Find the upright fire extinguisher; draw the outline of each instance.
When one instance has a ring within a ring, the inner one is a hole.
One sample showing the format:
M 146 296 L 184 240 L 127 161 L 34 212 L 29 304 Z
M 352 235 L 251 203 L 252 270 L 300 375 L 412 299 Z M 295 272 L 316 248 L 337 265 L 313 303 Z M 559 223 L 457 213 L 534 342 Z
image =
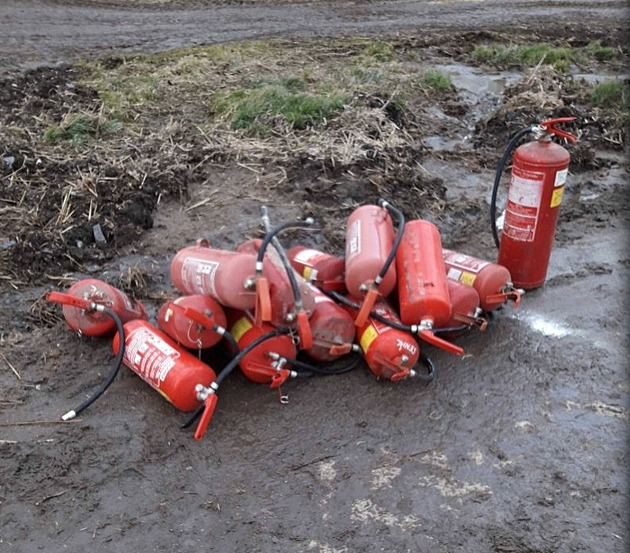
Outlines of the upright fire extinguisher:
M 511 275 L 514 286 L 526 290 L 540 287 L 545 280 L 570 160 L 569 151 L 551 140 L 553 134 L 575 144 L 577 138 L 569 133 L 555 128 L 556 124 L 572 122 L 575 117 L 565 117 L 543 122 L 539 125 L 522 129 L 512 138 L 498 166 L 492 193 L 490 213 L 493 236 L 499 251 L 497 263 L 507 268 Z M 528 133 L 534 133 L 535 140 L 521 146 L 515 150 L 502 235 L 500 242 L 496 226 L 496 199 L 501 173 L 509 155 L 520 139 Z

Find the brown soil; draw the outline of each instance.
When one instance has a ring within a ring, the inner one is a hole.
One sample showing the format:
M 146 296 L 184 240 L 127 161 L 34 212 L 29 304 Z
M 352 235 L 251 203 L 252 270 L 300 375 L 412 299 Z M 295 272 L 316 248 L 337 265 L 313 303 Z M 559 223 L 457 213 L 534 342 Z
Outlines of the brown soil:
M 99 92 L 81 83 L 83 69 L 73 64 L 23 71 L 21 58 L 33 53 L 23 42 L 0 68 L 12 72 L 0 82 L 0 551 L 95 549 L 96 551 L 181 550 L 196 547 L 211 551 L 357 551 L 569 552 L 628 550 L 627 130 L 614 116 L 589 107 L 587 83 L 543 66 L 534 72 L 505 68 L 521 75 L 493 99 L 461 89 L 438 96 L 420 96 L 404 108 L 389 103 L 385 94 L 360 98 L 360 107 L 379 111 L 381 125 L 370 138 L 380 141 L 391 128 L 405 139 L 378 150 L 365 149 L 363 159 L 338 164 L 298 150 L 244 158 L 227 144 L 212 143 L 193 125 L 172 125 L 165 134 L 100 138 L 71 148 L 41 140 L 50 123 L 62 121 L 69 113 L 99 113 Z M 289 406 L 235 372 L 221 388 L 220 403 L 206 439 L 194 443 L 189 432 L 178 428 L 185 417 L 125 369 L 106 395 L 71 424 L 56 421 L 101 381 L 111 355 L 108 341 L 70 335 L 57 309 L 41 299 L 50 290 L 89 276 L 106 280 L 143 300 L 153 316 L 164 298 L 175 296 L 168 277 L 169 262 L 175 251 L 202 236 L 227 249 L 260 231 L 259 208 L 268 205 L 275 220 L 311 214 L 318 221 L 320 232 L 288 235 L 286 245 L 306 241 L 332 253 L 343 253 L 345 219 L 356 205 L 391 198 L 409 218 L 425 217 L 439 225 L 445 245 L 492 260 L 495 255 L 487 221 L 487 199 L 494 168 L 511 133 L 542 118 L 577 116 L 570 130 L 581 137 L 571 149 L 571 169 L 546 287 L 525 296 L 519 310 L 510 307 L 496 313 L 486 334 L 468 334 L 459 341 L 468 354 L 461 361 L 427 347 L 440 376 L 429 388 L 415 381 L 392 385 L 376 381 L 364 367 L 342 377 L 291 382 Z M 519 34 L 581 46 L 594 38 L 614 43 L 624 30 L 614 22 L 623 2 L 419 2 L 439 30 L 392 36 L 396 23 L 371 26 L 367 8 L 378 17 L 413 9 L 408 2 L 334 4 L 345 20 L 357 18 L 351 32 L 391 32 L 386 36 L 399 54 L 431 65 L 457 66 L 493 79 L 495 69 L 468 66 L 470 45 L 483 41 L 509 41 L 513 35 L 471 27 L 498 28 L 511 19 L 519 22 Z M 99 40 L 119 55 L 128 51 L 122 43 L 108 43 L 110 36 L 91 36 L 83 45 L 37 39 L 42 50 L 29 61 L 73 60 L 78 53 L 93 55 Z M 109 15 L 147 20 L 172 8 L 107 8 Z M 578 71 L 590 75 L 621 73 L 625 58 L 592 64 Z M 39 16 L 59 4 L 10 0 L 13 11 L 33 6 Z M 351 122 L 333 119 L 325 131 L 333 137 Z M 106 244 L 95 241 L 94 225 L 100 225 Z M 544 16 L 562 9 L 563 23 Z M 36 23 L 22 10 L 25 31 Z M 335 55 L 329 49 L 313 50 L 314 57 Z M 318 32 L 292 29 L 287 34 L 303 36 Z M 149 41 L 129 50 L 158 48 Z M 336 32 L 335 24 L 322 28 L 322 35 Z M 583 25 L 585 13 L 593 17 L 589 29 Z

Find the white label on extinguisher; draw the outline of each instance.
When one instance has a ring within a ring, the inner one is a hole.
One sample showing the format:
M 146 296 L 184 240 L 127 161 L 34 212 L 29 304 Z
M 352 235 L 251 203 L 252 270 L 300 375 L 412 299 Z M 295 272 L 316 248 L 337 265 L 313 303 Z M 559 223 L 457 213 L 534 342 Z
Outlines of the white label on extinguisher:
M 534 240 L 538 221 L 544 178 L 544 174 L 523 170 L 514 165 L 510 184 L 503 231 L 504 235 L 518 241 L 530 242 Z
M 361 220 L 357 219 L 348 229 L 347 235 L 346 250 L 346 258 L 349 259 L 359 254 L 361 250 L 360 227 Z
M 179 352 L 150 331 L 140 327 L 127 338 L 124 358 L 132 369 L 155 389 L 159 389 L 161 384 L 165 379 L 179 357 Z
M 294 257 L 295 261 L 303 264 L 312 267 L 312 261 L 322 254 L 318 250 L 306 249 L 301 251 Z
M 566 181 L 568 173 L 568 169 L 557 171 L 554 182 L 554 187 L 558 187 L 563 185 Z
M 219 263 L 215 261 L 210 261 L 192 257 L 187 257 L 182 266 L 182 279 L 187 287 L 196 293 L 208 294 L 216 298 L 215 277 Z
M 462 270 L 478 273 L 486 266 L 490 265 L 490 262 L 482 260 L 463 254 L 447 250 L 443 250 L 443 255 L 445 262 L 454 267 L 456 267 Z M 454 280 L 459 279 L 456 276 Z

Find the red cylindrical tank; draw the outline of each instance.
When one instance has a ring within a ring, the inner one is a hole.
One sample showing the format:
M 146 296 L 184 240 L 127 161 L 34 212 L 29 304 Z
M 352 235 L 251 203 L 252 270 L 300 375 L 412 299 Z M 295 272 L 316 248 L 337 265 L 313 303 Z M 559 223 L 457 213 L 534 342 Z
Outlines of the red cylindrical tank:
M 303 278 L 312 283 L 318 288 L 328 290 L 345 291 L 346 286 L 344 280 L 345 260 L 340 258 L 315 249 L 305 247 L 300 245 L 288 250 L 287 253 L 293 267 Z
M 355 336 L 355 328 L 353 317 L 344 309 L 323 293 L 313 287 L 313 292 L 315 300 L 315 309 L 309 320 L 313 339 L 313 347 L 304 351 L 312 358 L 319 361 L 331 361 L 350 352 Z
M 460 327 L 464 325 L 471 326 L 475 324 L 479 325 L 480 329 L 484 330 L 487 325 L 486 321 L 478 315 L 478 311 L 480 303 L 479 295 L 473 287 L 465 285 L 457 281 L 447 279 L 452 314 L 450 319 L 438 328 L 453 328 Z
M 134 320 L 125 324 L 125 350 L 123 363 L 156 390 L 177 408 L 186 412 L 193 411 L 202 404 L 197 395 L 196 386 L 200 384 L 207 388 L 215 379 L 216 375 L 210 367 L 185 350 L 165 334 L 144 320 Z M 116 355 L 120 344 L 119 333 L 115 334 L 112 346 Z
M 440 233 L 435 225 L 425 220 L 409 221 L 405 226 L 403 237 L 396 258 L 400 312 L 400 317 L 403 323 L 411 325 L 426 321 L 435 326 L 443 326 L 451 317 L 451 307 L 443 258 Z
M 244 310 L 254 308 L 256 301 L 256 294 L 253 286 L 248 288 L 249 280 L 255 276 L 256 258 L 253 254 L 214 249 L 210 247 L 209 241 L 200 238 L 195 246 L 184 248 L 176 254 L 171 264 L 170 271 L 171 279 L 175 287 L 184 294 L 198 294 L 209 295 L 218 300 L 224 306 Z
M 570 156 L 566 149 L 550 140 L 551 135 L 548 134 L 539 139 L 521 146 L 514 152 L 512 171 L 502 235 L 497 263 L 506 267 L 512 277 L 512 281 L 516 287 L 526 289 L 537 288 L 544 283 L 553 244 L 554 235 L 568 171 Z
M 517 306 L 520 302 L 520 292 L 512 286 L 510 273 L 505 267 L 464 254 L 443 248 L 443 254 L 447 278 L 475 288 L 479 295 L 482 310 L 488 312 L 495 310 L 509 299 L 514 301 Z
M 225 328 L 226 324 L 226 317 L 222 307 L 213 297 L 196 294 L 178 298 L 162 305 L 157 315 L 157 322 L 160 329 L 183 346 L 189 348 L 205 349 L 215 346 L 223 337 L 213 329 L 214 325 Z
M 114 287 L 100 280 L 94 279 L 85 279 L 76 283 L 67 290 L 67 295 L 87 300 L 94 303 L 106 306 L 117 314 L 123 324 L 134 319 L 147 319 L 148 316 L 144 307 L 139 301 L 131 300 L 126 294 Z M 88 336 L 100 336 L 114 333 L 115 328 L 115 321 L 106 314 L 96 311 L 85 310 L 75 306 L 63 304 L 62 311 L 67 324 L 74 331 L 78 331 Z
M 282 384 L 291 375 L 289 370 L 277 367 L 277 363 L 269 357 L 268 352 L 277 353 L 281 356 L 293 360 L 297 354 L 297 350 L 290 336 L 283 335 L 267 339 L 240 360 L 239 366 L 247 378 L 258 383 L 269 383 L 274 387 Z M 254 326 L 254 316 L 249 312 L 241 312 L 236 310 L 228 309 L 226 313 L 230 332 L 237 342 L 240 350 L 242 350 L 258 338 L 274 329 L 272 325 L 264 323 L 260 326 Z
M 271 317 L 269 322 L 278 327 L 294 326 L 294 320 L 289 320 L 288 315 L 295 311 L 295 300 L 290 281 L 285 268 L 277 252 L 273 246 L 268 246 L 263 263 L 263 275 L 269 283 L 271 306 Z M 312 287 L 307 284 L 301 276 L 294 272 L 299 288 L 303 308 L 309 317 L 315 308 L 315 301 Z M 258 239 L 251 239 L 243 242 L 237 246 L 237 251 L 257 255 L 262 241 Z
M 366 205 L 358 208 L 348 217 L 346 233 L 345 276 L 346 287 L 350 294 L 356 297 L 362 297 L 382 269 L 391 251 L 394 241 L 394 231 L 392 221 L 387 210 L 375 205 Z M 380 294 L 384 297 L 390 294 L 396 285 L 396 269 L 393 262 L 389 268 L 378 288 Z
M 356 329 L 356 338 L 364 354 L 364 358 L 369 368 L 377 377 L 395 381 L 409 377 L 419 358 L 420 352 L 419 346 L 414 338 L 410 333 L 394 328 L 374 319 L 369 317 L 364 325 Z M 400 323 L 395 311 L 386 301 L 382 299 L 376 302 L 372 311 L 389 320 Z M 354 309 L 348 307 L 348 312 L 355 313 Z

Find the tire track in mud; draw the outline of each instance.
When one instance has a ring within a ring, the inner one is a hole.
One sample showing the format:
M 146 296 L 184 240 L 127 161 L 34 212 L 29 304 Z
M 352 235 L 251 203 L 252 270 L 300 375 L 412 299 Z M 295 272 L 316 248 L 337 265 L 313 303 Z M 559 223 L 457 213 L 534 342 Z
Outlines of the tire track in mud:
M 578 21 L 588 21 L 591 27 L 598 26 L 610 32 L 610 22 L 618 26 L 629 15 L 626 3 L 618 0 L 576 1 L 537 1 L 515 0 L 508 3 L 496 0 L 441 0 L 365 2 L 332 2 L 265 4 L 209 3 L 191 6 L 99 6 L 77 3 L 63 4 L 42 0 L 4 0 L 0 5 L 0 73 L 71 61 L 80 58 L 158 51 L 228 41 L 272 37 L 303 37 L 381 33 L 409 30 L 430 32 L 434 30 L 525 27 L 538 29 Z

